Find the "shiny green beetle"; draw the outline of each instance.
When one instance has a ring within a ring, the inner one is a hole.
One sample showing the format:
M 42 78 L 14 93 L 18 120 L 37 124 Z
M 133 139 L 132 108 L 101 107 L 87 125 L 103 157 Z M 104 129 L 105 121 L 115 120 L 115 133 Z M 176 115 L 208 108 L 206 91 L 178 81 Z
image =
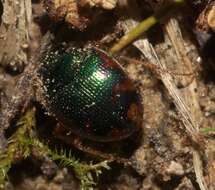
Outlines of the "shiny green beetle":
M 99 49 L 92 48 L 90 49 L 73 49 L 68 51 L 64 50 L 52 51 L 45 55 L 38 73 L 42 83 L 43 94 L 45 95 L 45 105 L 50 113 L 55 116 L 60 123 L 70 129 L 72 133 L 91 140 L 104 142 L 120 140 L 129 136 L 135 131 L 140 129 L 142 121 L 142 108 L 139 96 L 132 81 L 117 62 L 117 61 Z

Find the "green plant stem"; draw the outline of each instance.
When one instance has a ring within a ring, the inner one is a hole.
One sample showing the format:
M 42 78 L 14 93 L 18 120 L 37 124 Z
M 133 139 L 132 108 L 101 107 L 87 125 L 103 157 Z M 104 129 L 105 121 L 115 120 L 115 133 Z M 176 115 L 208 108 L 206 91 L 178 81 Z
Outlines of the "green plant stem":
M 215 128 L 203 128 L 199 130 L 201 131 L 199 132 L 206 134 L 206 135 L 212 133 L 214 133 L 215 132 Z
M 150 28 L 157 23 L 171 11 L 183 4 L 184 4 L 184 0 L 174 0 L 161 7 L 155 14 L 149 17 L 144 20 L 128 33 L 121 38 L 109 51 L 110 54 L 113 55 L 117 53 L 122 49 L 135 40 L 139 37 Z

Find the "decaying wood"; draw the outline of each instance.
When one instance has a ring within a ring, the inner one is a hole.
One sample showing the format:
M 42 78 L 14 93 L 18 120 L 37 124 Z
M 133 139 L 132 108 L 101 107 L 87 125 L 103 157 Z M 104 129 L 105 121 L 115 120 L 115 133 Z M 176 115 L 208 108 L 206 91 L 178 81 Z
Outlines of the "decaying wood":
M 215 28 L 215 2 L 213 1 L 209 1 L 204 9 L 205 10 L 202 10 L 198 17 L 196 21 L 196 29 L 202 32 L 208 32 L 211 28 L 214 32 Z
M 2 17 L 2 21 L 0 27 L 0 63 L 3 64 L 8 64 L 11 62 L 21 62 L 25 64 L 27 64 L 27 60 L 26 49 L 28 46 L 30 36 L 29 36 L 31 21 L 31 1 L 29 0 L 19 0 L 21 1 L 13 0 L 6 0 L 2 2 L 4 11 Z
M 210 28 L 214 31 L 215 31 L 215 4 L 213 4 L 208 14 L 207 19 L 208 24 Z
M 97 11 L 92 12 L 93 8 L 93 7 L 97 7 L 101 9 L 104 9 L 108 10 L 112 9 L 116 7 L 117 0 L 82 0 L 78 1 L 74 0 L 61 0 L 63 1 L 55 0 L 45 0 L 44 3 L 45 8 L 46 8 L 49 15 L 52 19 L 56 21 L 65 20 L 66 23 L 70 26 L 77 29 L 82 30 L 86 29 L 88 25 L 90 25 L 93 21 L 93 15 L 97 15 Z
M 101 7 L 105 9 L 112 9 L 116 7 L 116 4 L 118 0 L 80 0 L 80 4 L 85 5 L 90 5 L 91 7 L 96 6 Z
M 0 64 L 3 68 L 10 64 L 13 67 L 15 65 L 28 65 L 27 49 L 29 44 L 30 36 L 32 7 L 31 6 L 31 0 L 2 0 L 3 10 L 3 14 L 1 19 L 0 32 Z M 9 126 L 12 118 L 14 118 L 14 114 L 17 110 L 20 104 L 20 99 L 18 98 L 23 97 L 21 100 L 22 101 L 24 97 L 22 93 L 19 89 L 15 89 L 17 79 L 9 76 L 3 75 L 3 79 L 0 82 L 0 89 L 4 92 L 3 96 L 1 93 L 0 101 L 1 105 L 0 106 L 1 110 L 0 111 L 0 136 L 2 137 L 0 143 L 0 149 L 5 147 L 5 142 L 2 134 L 5 129 Z M 16 106 L 16 110 L 11 109 Z

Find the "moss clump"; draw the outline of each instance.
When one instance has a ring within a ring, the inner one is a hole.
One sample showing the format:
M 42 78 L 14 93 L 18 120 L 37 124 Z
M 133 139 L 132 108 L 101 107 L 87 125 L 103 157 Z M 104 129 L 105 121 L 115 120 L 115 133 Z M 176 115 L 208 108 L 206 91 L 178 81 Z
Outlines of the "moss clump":
M 3 189 L 4 187 L 5 180 L 7 176 L 7 174 L 13 163 L 17 162 L 18 160 L 28 158 L 26 157 L 30 156 L 31 150 L 29 144 L 29 136 L 30 131 L 34 128 L 36 123 L 35 118 L 35 109 L 28 110 L 25 114 L 17 123 L 18 130 L 8 139 L 8 147 L 6 152 L 0 152 L 0 189 Z
M 81 189 L 85 190 L 89 189 L 93 189 L 96 184 L 92 175 L 94 173 L 97 178 L 102 172 L 102 169 L 110 169 L 108 165 L 108 161 L 104 161 L 96 164 L 90 163 L 85 163 L 81 162 L 72 156 L 72 152 L 66 152 L 63 148 L 59 153 L 55 150 L 51 150 L 48 146 L 39 141 L 33 134 L 34 129 L 36 125 L 35 113 L 35 109 L 33 108 L 27 111 L 19 120 L 17 123 L 18 130 L 9 138 L 7 151 L 3 152 L 0 152 L 0 189 L 4 189 L 4 186 L 7 179 L 7 174 L 13 164 L 30 156 L 33 149 L 38 151 L 41 155 L 48 156 L 51 160 L 55 161 L 59 161 L 62 167 L 72 167 L 76 176 L 80 181 L 81 185 Z

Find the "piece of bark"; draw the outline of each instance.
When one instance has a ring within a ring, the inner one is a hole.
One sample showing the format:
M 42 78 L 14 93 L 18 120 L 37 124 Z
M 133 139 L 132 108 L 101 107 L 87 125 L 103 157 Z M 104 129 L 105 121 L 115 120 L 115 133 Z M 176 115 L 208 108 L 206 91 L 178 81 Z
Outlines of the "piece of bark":
M 3 70 L 1 74 L 0 88 L 2 92 L 0 98 L 0 136 L 2 137 L 0 143 L 0 150 L 6 148 L 6 142 L 4 138 L 3 131 L 9 127 L 11 120 L 14 116 L 14 112 L 13 107 L 17 108 L 16 111 L 18 110 L 18 105 L 16 107 L 17 101 L 17 97 L 22 96 L 22 101 L 24 97 L 20 89 L 15 89 L 16 85 L 17 77 L 12 77 L 3 72 L 6 67 L 12 67 L 12 71 L 14 69 L 19 71 L 19 68 L 15 68 L 21 66 L 28 65 L 28 60 L 27 51 L 30 37 L 31 17 L 31 10 L 32 12 L 31 4 L 31 0 L 2 0 L 2 11 L 3 9 L 0 25 L 0 66 Z

